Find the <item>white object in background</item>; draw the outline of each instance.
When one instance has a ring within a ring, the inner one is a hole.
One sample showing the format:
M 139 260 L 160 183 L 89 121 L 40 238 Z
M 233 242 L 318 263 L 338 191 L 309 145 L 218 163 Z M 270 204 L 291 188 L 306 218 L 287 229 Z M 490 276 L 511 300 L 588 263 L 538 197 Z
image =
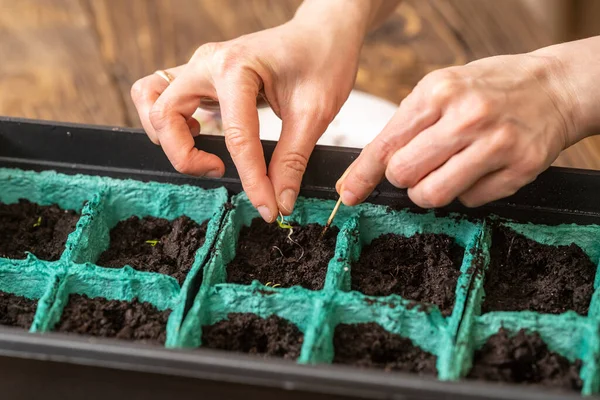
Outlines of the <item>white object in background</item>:
M 363 92 L 353 90 L 338 114 L 318 142 L 321 145 L 325 145 L 358 148 L 362 148 L 374 139 L 381 131 L 399 107 L 391 102 Z M 260 133 L 260 138 L 264 140 L 278 140 L 280 136 L 282 123 L 281 121 L 270 108 L 259 109 Z
M 397 105 L 391 102 L 363 92 L 353 90 L 350 94 L 348 99 L 334 120 L 319 140 L 318 144 L 325 145 L 358 148 L 362 148 L 374 139 L 381 131 L 397 110 Z M 269 107 L 258 109 L 260 128 L 260 139 L 269 140 L 277 141 L 280 137 L 282 122 Z M 217 135 L 222 135 L 220 114 L 198 109 L 194 116 L 200 123 L 202 127 L 202 134 Z

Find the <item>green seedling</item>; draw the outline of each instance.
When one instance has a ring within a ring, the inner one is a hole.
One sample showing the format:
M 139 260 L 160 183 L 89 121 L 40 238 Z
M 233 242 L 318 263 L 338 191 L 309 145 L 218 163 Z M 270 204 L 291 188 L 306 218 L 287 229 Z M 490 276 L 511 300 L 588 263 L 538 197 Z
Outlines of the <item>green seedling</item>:
M 153 247 L 155 247 L 158 242 L 160 241 L 158 240 L 148 240 L 146 241 L 144 242 L 148 244 L 149 244 Z
M 276 220 L 280 228 L 285 229 L 289 229 L 289 232 L 287 236 L 287 240 L 296 245 L 300 248 L 302 252 L 300 256 L 296 261 L 299 261 L 304 255 L 304 249 L 298 242 L 291 238 L 291 235 L 292 237 L 294 231 L 292 225 L 287 222 L 286 222 L 284 217 L 280 211 L 278 219 Z M 281 249 L 278 249 L 280 252 L 281 253 Z
M 42 217 L 38 217 L 37 221 L 36 222 L 33 226 L 34 228 L 37 227 L 41 226 L 42 221 Z
M 274 284 L 270 281 L 265 284 L 266 288 L 267 287 L 275 288 L 281 286 L 280 284 Z

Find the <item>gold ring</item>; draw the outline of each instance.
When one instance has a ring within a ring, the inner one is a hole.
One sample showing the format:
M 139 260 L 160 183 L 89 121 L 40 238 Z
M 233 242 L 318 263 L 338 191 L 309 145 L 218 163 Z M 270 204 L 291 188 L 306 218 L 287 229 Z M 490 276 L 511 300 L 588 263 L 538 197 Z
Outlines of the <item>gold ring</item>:
M 154 73 L 164 79 L 169 84 L 171 84 L 175 78 L 174 79 L 173 75 L 168 72 L 164 70 L 158 70 Z

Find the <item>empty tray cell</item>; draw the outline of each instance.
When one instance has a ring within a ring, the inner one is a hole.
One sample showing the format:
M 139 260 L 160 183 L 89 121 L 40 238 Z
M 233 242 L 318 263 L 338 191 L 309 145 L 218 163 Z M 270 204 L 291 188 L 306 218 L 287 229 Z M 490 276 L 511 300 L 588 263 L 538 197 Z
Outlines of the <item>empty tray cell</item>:
M 88 240 L 82 240 L 73 260 L 77 263 L 91 262 L 104 267 L 117 268 L 128 266 L 140 271 L 153 272 L 173 277 L 181 286 L 188 276 L 202 278 L 202 265 L 207 258 L 208 251 L 217 233 L 227 196 L 225 188 L 206 190 L 189 186 L 178 186 L 163 184 L 116 180 L 104 178 L 108 189 L 104 197 L 94 206 L 94 221 L 85 228 L 84 235 Z
M 162 275 L 137 272 L 130 268 L 118 269 L 106 269 L 90 265 L 73 265 L 69 269 L 66 277 L 59 286 L 55 301 L 49 312 L 48 323 L 48 330 L 104 337 L 109 337 L 155 343 L 164 343 L 170 335 L 177 335 L 180 322 L 178 313 L 172 312 L 181 302 L 179 286 L 172 279 Z
M 166 340 L 166 324 L 171 310 L 160 311 L 148 302 L 141 303 L 136 299 L 129 301 L 109 300 L 102 298 L 89 298 L 84 295 L 71 294 L 55 330 L 58 332 L 73 333 L 101 337 L 134 340 L 143 342 L 164 344 Z
M 3 228 L 0 234 L 0 257 L 16 259 L 24 259 L 29 251 L 39 258 L 48 261 L 57 261 L 68 247 L 69 238 L 75 236 L 76 227 L 85 204 L 95 193 L 97 179 L 91 179 L 94 184 L 83 184 L 84 179 L 80 176 L 69 177 L 51 172 L 36 173 L 27 171 L 0 169 L 0 224 Z
M 234 209 L 228 215 L 216 246 L 220 250 L 215 258 L 213 283 L 226 282 L 247 285 L 257 280 L 264 285 L 285 288 L 300 286 L 310 290 L 322 290 L 329 279 L 331 285 L 344 267 L 346 260 L 345 239 L 340 241 L 340 229 L 347 235 L 347 231 L 342 228 L 352 214 L 348 209 L 341 210 L 338 217 L 325 235 L 321 237 L 326 221 L 335 203 L 328 201 L 319 201 L 300 198 L 292 215 L 281 224 L 268 224 L 263 221 L 243 193 L 233 200 Z
M 518 384 L 531 384 L 576 391 L 582 391 L 582 381 L 580 377 L 581 360 L 577 359 L 572 363 L 566 357 L 551 351 L 537 332 L 528 333 L 523 329 L 515 333 L 502 328 L 497 333 L 489 337 L 483 346 L 475 352 L 473 366 L 468 376 L 469 379 Z
M 335 328 L 334 339 L 334 364 L 350 365 L 365 368 L 378 368 L 387 371 L 395 371 L 437 375 L 436 362 L 437 356 L 426 352 L 414 345 L 410 339 L 389 332 L 376 323 L 364 323 L 362 324 L 340 324 Z
M 459 309 L 456 318 L 458 322 L 466 295 L 476 247 L 480 236 L 480 225 L 458 218 L 436 218 L 432 213 L 422 214 L 415 214 L 405 211 L 394 211 L 381 207 L 370 205 L 363 205 L 359 225 L 360 239 L 357 243 L 359 256 L 352 260 L 350 289 L 372 296 L 382 296 L 397 295 L 424 305 L 436 305 L 445 316 L 451 316 L 458 298 Z
M 58 268 L 52 268 L 34 258 L 29 258 L 27 264 L 0 260 L 0 325 L 17 327 L 35 332 L 39 331 L 44 322 L 55 295 L 61 273 Z
M 307 360 L 307 348 L 303 347 L 314 316 L 318 309 L 311 294 L 316 293 L 299 287 L 281 290 L 267 288 L 255 281 L 252 285 L 246 286 L 231 284 L 222 284 L 212 287 L 204 286 L 186 317 L 180 331 L 178 347 L 205 347 L 282 357 L 302 362 Z
M 492 232 L 490 264 L 485 274 L 484 287 L 485 299 L 482 305 L 482 312 L 501 311 L 536 311 L 541 313 L 558 314 L 571 310 L 581 315 L 587 315 L 594 290 L 594 283 L 598 262 L 598 252 L 600 248 L 600 231 L 595 227 L 559 226 L 555 227 L 513 224 L 496 226 Z
M 226 318 L 214 324 L 202 326 L 202 342 L 204 347 L 208 348 L 232 351 L 294 360 L 299 357 L 303 340 L 303 333 L 292 323 L 275 315 L 263 318 L 251 313 L 229 313 Z

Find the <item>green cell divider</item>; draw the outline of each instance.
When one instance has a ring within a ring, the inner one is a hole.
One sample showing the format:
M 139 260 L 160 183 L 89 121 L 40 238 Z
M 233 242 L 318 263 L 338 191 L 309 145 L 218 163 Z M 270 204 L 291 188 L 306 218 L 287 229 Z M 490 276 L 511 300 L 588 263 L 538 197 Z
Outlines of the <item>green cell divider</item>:
M 80 240 L 73 252 L 73 261 L 77 263 L 95 262 L 103 251 L 109 247 L 110 231 L 118 222 L 133 216 L 141 218 L 149 216 L 171 220 L 184 215 L 198 223 L 202 223 L 216 215 L 227 201 L 227 193 L 224 188 L 212 189 L 208 190 L 190 186 L 178 186 L 151 182 L 146 183 L 130 180 L 119 180 L 103 178 L 107 188 L 106 192 L 96 201 L 89 203 L 90 223 L 83 227 L 87 239 Z M 206 243 L 211 243 L 211 238 L 207 238 Z
M 503 327 L 515 334 L 521 329 L 531 332 L 538 332 L 550 349 L 564 356 L 572 362 L 576 359 L 581 359 L 583 364 L 580 374 L 583 384 L 582 394 L 587 395 L 597 393 L 600 385 L 598 361 L 600 357 L 600 339 L 598 335 L 598 321 L 599 295 L 598 284 L 599 276 L 597 272 L 594 285 L 595 289 L 587 316 L 581 316 L 573 311 L 555 315 L 528 311 L 502 312 L 496 311 L 481 315 L 481 307 L 485 298 L 484 284 L 485 274 L 490 264 L 490 252 L 493 245 L 492 238 L 493 226 L 487 226 L 482 237 L 479 255 L 483 261 L 482 273 L 477 274 L 474 278 L 459 332 L 458 349 L 455 359 L 456 364 L 460 366 L 460 377 L 466 376 L 472 367 L 474 352 L 482 347 L 487 339 Z M 580 226 L 569 224 L 554 226 L 523 224 L 512 222 L 497 221 L 496 223 L 510 228 L 539 243 L 552 246 L 576 244 L 582 248 L 594 263 L 598 263 L 600 256 L 600 227 L 594 225 Z
M 322 295 L 300 287 L 294 287 L 286 289 L 274 289 L 266 288 L 255 280 L 251 285 L 221 284 L 210 287 L 205 287 L 203 292 L 202 307 L 198 307 L 187 315 L 185 323 L 194 326 L 193 330 L 188 329 L 180 335 L 179 347 L 186 347 L 190 348 L 201 347 L 202 343 L 202 326 L 211 325 L 226 319 L 229 313 L 253 313 L 262 318 L 267 318 L 272 315 L 276 315 L 296 325 L 304 335 L 303 345 L 299 362 L 307 357 L 306 353 L 311 346 L 311 337 L 307 334 L 316 309 L 315 301 Z
M 86 203 L 82 210 L 81 215 L 74 232 L 69 235 L 65 246 L 65 250 L 61 256 L 61 260 L 67 263 L 73 262 L 78 263 L 83 263 L 87 260 L 90 260 L 97 256 L 94 252 L 95 247 L 91 244 L 98 240 L 97 229 L 93 229 L 94 221 L 101 218 L 104 203 L 103 201 L 106 195 L 106 189 L 101 189 L 101 191 L 92 195 L 90 201 Z
M 414 307 L 414 303 L 395 295 L 384 297 L 366 296 L 354 291 L 350 292 L 339 291 L 334 293 L 331 299 L 320 299 L 324 303 L 321 308 L 326 311 L 319 314 L 313 321 L 314 326 L 318 327 L 316 338 L 311 341 L 313 346 L 309 354 L 311 363 L 332 363 L 334 356 L 333 340 L 335 329 L 338 324 L 349 324 L 376 323 L 389 332 L 409 339 L 418 347 L 438 357 L 437 362 L 438 375 L 440 379 L 449 379 L 453 373 L 447 370 L 451 356 L 452 344 L 452 336 L 446 320 L 437 309 L 426 311 L 418 307 Z
M 233 197 L 232 202 L 234 209 L 227 214 L 215 247 L 215 254 L 208 267 L 209 275 L 207 283 L 213 285 L 226 282 L 226 267 L 235 257 L 239 234 L 243 226 L 250 226 L 253 219 L 261 217 L 249 201 L 244 192 Z M 342 274 L 348 263 L 345 259 L 347 255 L 346 243 L 350 240 L 349 236 L 352 228 L 356 223 L 356 214 L 351 208 L 341 207 L 332 225 L 341 229 L 337 239 L 334 257 L 330 260 L 324 288 L 332 288 L 336 286 L 338 280 L 344 278 L 337 275 Z M 301 225 L 316 223 L 325 225 L 330 214 L 335 204 L 333 201 L 309 199 L 299 197 L 295 209 L 291 216 L 285 220 Z
M 67 210 L 73 210 L 80 213 L 84 207 L 85 203 L 90 200 L 92 195 L 102 186 L 102 178 L 82 175 L 65 175 L 50 171 L 37 172 L 14 169 L 0 168 L 0 186 L 2 190 L 0 194 L 0 202 L 7 204 L 17 203 L 19 199 L 25 199 L 40 205 L 49 205 L 56 204 L 61 208 Z
M 384 234 L 391 233 L 406 237 L 410 237 L 418 233 L 446 234 L 451 237 L 465 250 L 455 291 L 455 301 L 452 313 L 446 319 L 447 326 L 443 329 L 444 339 L 444 349 L 438 354 L 438 364 L 439 378 L 443 380 L 454 380 L 460 377 L 460 367 L 454 362 L 457 349 L 458 331 L 464 314 L 470 287 L 477 271 L 474 267 L 485 225 L 467 220 L 457 215 L 453 215 L 446 217 L 437 217 L 431 212 L 420 214 L 412 213 L 406 210 L 392 210 L 385 207 L 368 204 L 360 205 L 361 212 L 358 227 L 360 240 L 356 244 L 358 250 L 353 250 L 354 258 L 358 259 L 363 246 L 370 244 L 376 238 Z M 378 297 L 382 300 L 391 297 Z M 345 290 L 350 290 L 349 283 Z
M 62 260 L 69 259 L 72 246 L 80 240 L 80 233 L 82 229 L 88 222 L 89 203 L 98 197 L 97 193 L 104 185 L 99 177 L 69 176 L 50 171 L 37 172 L 0 168 L 0 186 L 2 190 L 0 194 L 0 203 L 9 204 L 17 203 L 21 198 L 43 206 L 55 204 L 65 210 L 72 210 L 82 215 L 78 221 L 76 230 L 69 234 L 65 247 L 65 251 L 61 257 Z
M 227 279 L 226 266 L 235 257 L 239 233 L 243 226 L 249 226 L 253 219 L 261 217 L 243 192 L 242 193 L 233 197 L 232 202 L 234 207 L 225 217 L 211 257 L 205 267 L 205 274 L 202 286 L 183 322 L 178 343 L 173 343 L 173 347 L 196 347 L 200 345 L 200 331 L 203 324 L 202 315 L 207 312 L 205 303 L 208 302 L 215 285 L 223 286 Z M 323 291 L 328 292 L 337 288 L 341 280 L 348 279 L 347 270 L 349 265 L 347 243 L 351 241 L 357 221 L 356 212 L 349 208 L 341 207 L 332 225 L 341 228 L 337 238 L 335 254 L 329 263 Z M 287 220 L 302 225 L 313 223 L 325 224 L 336 202 L 310 199 L 300 197 L 297 201 L 294 212 Z M 255 280 L 250 286 L 274 293 L 294 293 L 294 291 L 311 292 L 299 287 L 272 289 Z M 310 337 L 313 331 L 307 331 L 306 335 Z M 237 285 L 231 285 L 243 288 L 249 286 Z M 306 360 L 304 351 L 301 360 Z
M 71 294 L 78 294 L 93 298 L 101 298 L 109 300 L 131 301 L 136 298 L 141 302 L 148 302 L 161 311 L 167 309 L 174 310 L 181 301 L 180 287 L 175 279 L 161 274 L 136 271 L 129 267 L 118 269 L 101 268 L 92 264 L 73 264 L 66 268 L 67 272 L 59 284 L 53 304 L 48 311 L 48 315 L 44 319 L 44 324 L 40 327 L 40 331 L 52 331 L 60 319 Z M 172 313 L 167 324 L 167 337 L 178 334 L 176 317 Z
M 59 279 L 64 272 L 56 268 L 51 267 L 49 263 L 41 261 L 29 254 L 26 263 L 20 262 L 14 262 L 0 258 L 0 291 L 13 294 L 38 301 L 35 316 L 29 331 L 32 332 L 38 332 L 42 330 L 49 310 L 55 298 L 59 283 Z

